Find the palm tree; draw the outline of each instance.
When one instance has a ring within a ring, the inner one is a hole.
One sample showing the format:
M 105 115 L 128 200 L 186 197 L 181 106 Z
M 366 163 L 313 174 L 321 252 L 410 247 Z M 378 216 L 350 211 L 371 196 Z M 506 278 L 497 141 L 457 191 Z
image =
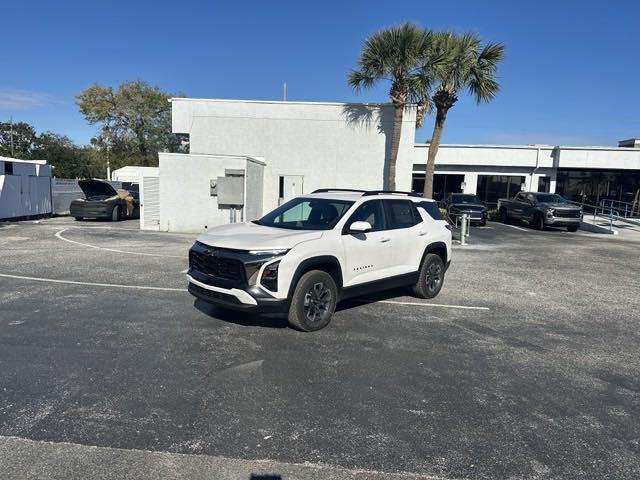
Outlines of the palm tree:
M 368 89 L 381 81 L 387 81 L 391 83 L 389 96 L 394 108 L 394 116 L 391 146 L 388 161 L 388 175 L 385 188 L 395 189 L 396 179 L 396 166 L 399 148 L 403 115 L 407 104 L 420 98 L 425 98 L 424 81 L 420 81 L 420 70 L 422 56 L 432 42 L 432 33 L 412 23 L 405 23 L 400 25 L 381 30 L 368 37 L 365 42 L 358 60 L 358 68 L 348 73 L 348 84 L 357 90 Z
M 459 35 L 447 32 L 436 34 L 433 48 L 437 54 L 444 56 L 444 61 L 434 64 L 431 60 L 433 56 L 423 56 L 422 76 L 429 82 L 435 81 L 437 85 L 430 100 L 436 111 L 436 116 L 432 136 L 429 145 L 424 188 L 424 197 L 431 198 L 433 194 L 433 179 L 435 160 L 440 144 L 442 133 L 449 109 L 455 104 L 461 91 L 466 90 L 473 96 L 478 104 L 488 102 L 494 98 L 499 89 L 496 77 L 497 67 L 504 55 L 504 45 L 500 43 L 488 43 L 483 45 L 479 36 L 471 32 Z

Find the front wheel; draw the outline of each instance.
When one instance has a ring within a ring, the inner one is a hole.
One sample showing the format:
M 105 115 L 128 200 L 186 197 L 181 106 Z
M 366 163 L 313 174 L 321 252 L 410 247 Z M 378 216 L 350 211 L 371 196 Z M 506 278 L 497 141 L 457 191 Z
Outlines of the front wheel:
M 416 296 L 421 298 L 428 299 L 436 297 L 440 291 L 443 285 L 445 272 L 444 263 L 440 256 L 429 252 L 425 257 L 420 268 L 418 282 L 413 286 L 413 291 Z
M 75 219 L 77 221 L 82 221 L 83 219 L 84 218 L 80 216 L 76 216 Z
M 112 211 L 111 220 L 115 222 L 119 221 L 120 219 L 120 208 L 117 204 L 113 209 Z
M 544 219 L 542 215 L 538 214 L 534 216 L 532 223 L 533 228 L 537 230 L 544 230 Z
M 574 233 L 578 231 L 579 227 L 578 225 L 575 225 L 571 226 L 567 226 L 567 230 L 570 232 Z
M 328 325 L 335 310 L 338 292 L 334 279 L 328 273 L 318 270 L 312 270 L 302 275 L 296 286 L 292 297 L 288 315 L 288 322 L 292 327 L 306 332 L 319 330 Z

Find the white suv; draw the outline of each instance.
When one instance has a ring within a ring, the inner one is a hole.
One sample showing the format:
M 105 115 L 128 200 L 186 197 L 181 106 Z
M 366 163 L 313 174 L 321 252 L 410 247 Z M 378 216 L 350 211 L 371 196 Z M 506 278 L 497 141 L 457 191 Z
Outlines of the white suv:
M 189 253 L 189 292 L 204 301 L 228 308 L 270 313 L 286 312 L 290 325 L 304 331 L 319 330 L 328 324 L 339 300 L 379 290 L 411 285 L 415 294 L 422 298 L 433 298 L 440 292 L 451 257 L 451 234 L 434 201 L 402 192 L 323 189 L 290 200 L 256 221 L 216 227 L 199 236 Z

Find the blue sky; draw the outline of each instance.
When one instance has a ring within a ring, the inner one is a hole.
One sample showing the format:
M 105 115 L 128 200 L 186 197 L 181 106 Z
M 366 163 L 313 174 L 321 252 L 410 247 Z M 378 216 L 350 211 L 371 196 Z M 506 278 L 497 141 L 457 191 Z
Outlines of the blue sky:
M 96 130 L 86 123 L 74 104 L 74 94 L 94 82 L 114 86 L 125 80 L 142 79 L 171 92 L 181 92 L 192 97 L 259 99 L 280 99 L 283 81 L 287 82 L 290 100 L 385 101 L 388 85 L 358 95 L 345 84 L 346 72 L 354 66 L 364 38 L 379 28 L 408 20 L 434 29 L 471 30 L 480 33 L 485 39 L 505 42 L 508 52 L 499 73 L 502 91 L 492 104 L 477 106 L 469 97 L 463 97 L 450 113 L 442 141 L 450 143 L 540 143 L 583 145 L 613 145 L 619 139 L 640 136 L 640 63 L 637 56 L 640 3 L 632 1 L 430 1 L 251 1 L 107 1 L 2 1 L 2 30 L 0 90 L 0 120 L 28 121 L 40 131 L 49 130 L 69 136 L 79 143 L 87 142 Z M 430 137 L 431 118 L 415 138 L 420 142 Z

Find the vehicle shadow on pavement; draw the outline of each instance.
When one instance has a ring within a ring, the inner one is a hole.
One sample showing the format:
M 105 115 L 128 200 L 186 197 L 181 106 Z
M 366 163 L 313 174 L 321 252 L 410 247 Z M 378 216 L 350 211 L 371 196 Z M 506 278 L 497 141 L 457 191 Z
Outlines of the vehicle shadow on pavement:
M 255 326 L 269 328 L 288 328 L 288 321 L 281 315 L 259 315 L 254 313 L 230 310 L 215 306 L 201 300 L 197 299 L 194 302 L 194 307 L 201 312 L 212 318 L 234 324 L 245 326 Z
M 413 295 L 409 287 L 401 288 L 397 288 L 364 295 L 347 299 L 338 303 L 336 310 L 336 312 L 350 309 L 385 300 L 391 300 L 400 297 L 404 297 Z

